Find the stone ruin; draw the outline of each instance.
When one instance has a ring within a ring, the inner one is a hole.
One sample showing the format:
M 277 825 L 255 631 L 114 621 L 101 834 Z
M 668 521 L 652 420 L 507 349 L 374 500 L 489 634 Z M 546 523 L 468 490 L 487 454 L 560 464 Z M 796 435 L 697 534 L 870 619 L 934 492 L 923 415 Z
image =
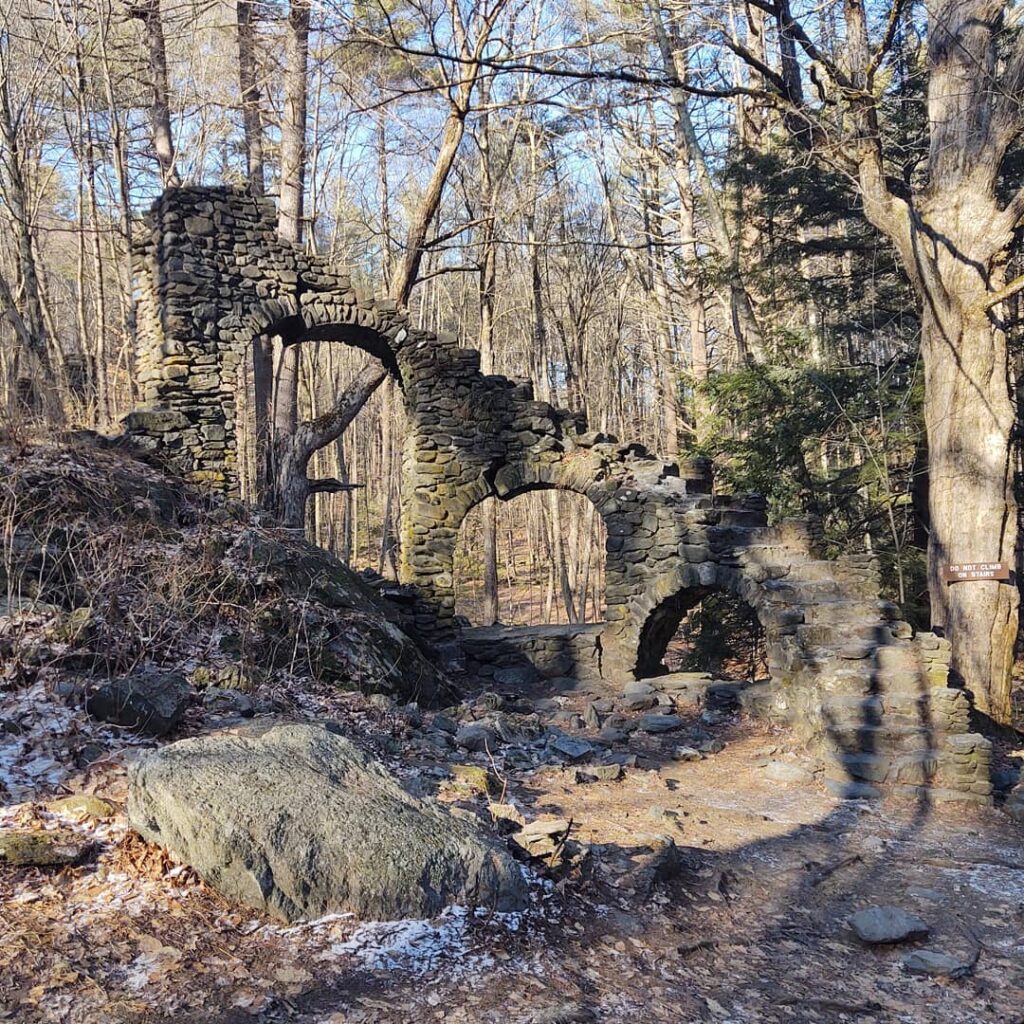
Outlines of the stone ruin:
M 138 367 L 143 405 L 127 417 L 127 432 L 191 480 L 234 495 L 238 490 L 236 397 L 240 368 L 256 336 L 277 335 L 288 345 L 314 340 L 352 344 L 380 360 L 401 387 L 409 427 L 404 451 L 400 574 L 406 599 L 405 624 L 413 635 L 486 677 L 527 661 L 546 676 L 598 677 L 617 682 L 658 675 L 668 643 L 683 616 L 710 592 L 725 591 L 753 606 L 766 632 L 771 682 L 744 694 L 750 709 L 789 726 L 793 740 L 820 756 L 835 790 L 869 796 L 882 786 L 935 799 L 991 800 L 990 743 L 970 730 L 968 694 L 949 685 L 949 642 L 931 633 L 914 634 L 893 605 L 879 599 L 879 568 L 868 554 L 826 560 L 814 521 L 792 518 L 770 525 L 758 497 L 715 497 L 707 463 L 668 463 L 646 449 L 588 429 L 581 416 L 534 399 L 532 384 L 481 373 L 479 352 L 459 346 L 456 337 L 417 330 L 393 301 L 359 297 L 347 275 L 279 240 L 273 203 L 233 188 L 168 190 L 155 204 L 137 241 Z M 505 500 L 547 487 L 586 495 L 607 527 L 605 621 L 585 626 L 462 629 L 455 613 L 453 558 L 459 527 L 472 508 L 488 496 Z

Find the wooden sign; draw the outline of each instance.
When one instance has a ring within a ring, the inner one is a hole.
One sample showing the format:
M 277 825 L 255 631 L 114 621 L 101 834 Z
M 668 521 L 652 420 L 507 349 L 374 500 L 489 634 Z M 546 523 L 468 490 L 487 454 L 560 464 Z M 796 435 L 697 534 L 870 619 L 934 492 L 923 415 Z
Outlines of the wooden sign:
M 944 566 L 942 572 L 944 582 L 950 584 L 955 582 L 975 580 L 991 580 L 1008 581 L 1011 575 L 1009 564 L 1004 562 L 987 563 L 955 563 Z

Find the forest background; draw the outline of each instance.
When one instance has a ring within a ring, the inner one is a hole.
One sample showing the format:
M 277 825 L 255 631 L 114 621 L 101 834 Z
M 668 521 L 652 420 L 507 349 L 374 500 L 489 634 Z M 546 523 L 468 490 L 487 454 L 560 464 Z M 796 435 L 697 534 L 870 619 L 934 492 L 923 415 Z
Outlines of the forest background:
M 226 183 L 278 198 L 280 234 L 348 269 L 360 289 L 408 303 L 415 323 L 481 349 L 485 371 L 533 379 L 538 397 L 585 412 L 592 429 L 644 444 L 668 458 L 714 457 L 719 489 L 765 494 L 772 516 L 816 514 L 831 552 L 872 549 L 882 564 L 885 593 L 915 625 L 959 621 L 978 642 L 958 661 L 963 676 L 995 680 L 979 704 L 1005 721 L 1017 611 L 1015 588 L 985 591 L 984 607 L 950 605 L 935 580 L 940 559 L 1016 559 L 1016 485 L 1020 460 L 1013 398 L 1019 373 L 1020 98 L 1024 66 L 1016 4 L 766 0 L 530 0 L 386 0 L 374 3 L 236 0 L 3 0 L 0 16 L 0 416 L 11 435 L 78 426 L 111 431 L 136 403 L 131 248 L 142 215 L 165 186 Z M 337 482 L 307 502 L 307 535 L 355 566 L 395 576 L 404 424 L 401 395 L 359 351 L 319 341 L 288 348 L 261 337 L 247 366 L 242 460 L 245 497 L 275 506 L 286 470 Z M 600 620 L 604 537 L 600 519 L 583 497 L 552 492 L 479 505 L 463 528 L 457 563 L 458 610 L 474 623 Z M 952 451 L 969 467 L 980 465 L 996 435 L 994 477 L 953 494 Z M 946 389 L 945 346 L 977 394 Z M 981 256 L 955 232 L 985 229 L 992 242 Z M 976 384 L 970 361 L 993 356 L 984 385 Z M 994 435 L 970 410 L 981 405 L 997 424 Z M 963 532 L 994 538 L 983 552 Z M 962 264 L 982 268 L 965 283 Z

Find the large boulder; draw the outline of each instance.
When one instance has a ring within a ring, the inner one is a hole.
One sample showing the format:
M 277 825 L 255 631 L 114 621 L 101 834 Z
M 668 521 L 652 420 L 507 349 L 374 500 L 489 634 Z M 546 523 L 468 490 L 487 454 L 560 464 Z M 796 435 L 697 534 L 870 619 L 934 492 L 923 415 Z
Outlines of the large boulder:
M 129 818 L 144 837 L 171 850 L 224 895 L 288 921 L 314 918 L 331 912 L 351 912 L 362 918 L 382 920 L 432 916 L 451 903 L 474 904 L 507 912 L 524 907 L 526 882 L 512 856 L 481 830 L 450 814 L 437 803 L 412 797 L 374 760 L 324 725 L 277 724 L 181 741 L 142 756 L 130 768 Z

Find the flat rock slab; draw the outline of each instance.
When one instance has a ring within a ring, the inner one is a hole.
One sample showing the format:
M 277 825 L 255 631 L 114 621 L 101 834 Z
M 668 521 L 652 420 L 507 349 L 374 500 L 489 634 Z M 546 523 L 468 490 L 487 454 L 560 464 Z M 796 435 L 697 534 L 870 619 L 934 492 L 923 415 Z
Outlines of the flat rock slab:
M 24 830 L 7 832 L 0 835 L 0 862 L 13 867 L 45 867 L 73 865 L 83 860 L 93 849 L 93 843 L 70 831 L 33 832 Z
M 224 895 L 288 921 L 310 919 L 337 912 L 350 912 L 364 919 L 386 920 L 431 917 L 451 903 L 472 904 L 507 912 L 524 908 L 527 887 L 521 870 L 506 850 L 473 824 L 454 817 L 437 803 L 412 797 L 376 762 L 344 738 L 316 724 L 281 724 L 181 741 L 142 756 L 129 768 L 129 821 L 149 840 L 168 848 Z
M 971 965 L 955 957 L 940 951 L 928 949 L 919 949 L 906 953 L 902 959 L 903 966 L 910 973 L 936 977 L 949 977 L 953 978 L 962 977 L 971 971 Z
M 854 931 L 861 940 L 869 944 L 891 944 L 925 937 L 929 932 L 929 926 L 922 919 L 895 906 L 878 906 L 865 909 L 852 915 L 849 922 Z
M 674 731 L 683 727 L 684 723 L 681 717 L 673 714 L 646 714 L 639 719 L 638 728 L 647 733 L 662 733 Z

